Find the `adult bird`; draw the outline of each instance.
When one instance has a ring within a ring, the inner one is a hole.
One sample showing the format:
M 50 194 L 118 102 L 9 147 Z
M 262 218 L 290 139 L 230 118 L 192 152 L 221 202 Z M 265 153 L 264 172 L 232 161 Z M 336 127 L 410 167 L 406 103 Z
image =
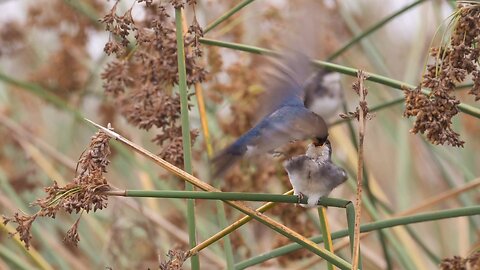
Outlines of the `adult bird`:
M 311 76 L 307 81 L 304 89 L 305 93 L 304 100 L 305 106 L 310 110 L 321 116 L 326 120 L 332 119 L 338 112 L 341 107 L 344 98 L 343 91 L 340 81 L 340 74 L 336 72 L 332 72 L 320 69 Z
M 236 162 L 246 155 L 250 156 L 273 151 L 275 149 L 293 141 L 313 139 L 316 145 L 321 145 L 328 139 L 328 128 L 323 118 L 305 107 L 304 102 L 304 85 L 309 75 L 311 66 L 308 58 L 304 55 L 300 53 L 287 53 L 285 57 L 281 58 L 282 65 L 277 68 L 277 78 L 271 78 L 271 83 L 267 90 L 268 92 L 268 98 L 262 103 L 262 107 L 268 113 L 255 126 L 245 133 L 233 143 L 227 147 L 214 157 L 212 161 L 214 169 L 213 177 L 218 177 L 224 173 Z

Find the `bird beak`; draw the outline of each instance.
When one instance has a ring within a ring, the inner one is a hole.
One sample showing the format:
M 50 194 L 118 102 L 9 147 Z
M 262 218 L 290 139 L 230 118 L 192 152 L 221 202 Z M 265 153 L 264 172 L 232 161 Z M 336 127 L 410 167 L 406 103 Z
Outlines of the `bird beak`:
M 313 138 L 313 143 L 315 147 L 323 146 L 325 144 L 326 140 L 327 139 L 316 138 L 314 140 Z

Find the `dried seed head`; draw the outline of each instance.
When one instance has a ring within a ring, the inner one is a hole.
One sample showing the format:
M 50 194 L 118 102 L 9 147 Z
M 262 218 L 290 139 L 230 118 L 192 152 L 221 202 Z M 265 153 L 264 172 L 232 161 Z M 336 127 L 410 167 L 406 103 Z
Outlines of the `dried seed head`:
M 480 251 L 477 251 L 465 258 L 463 258 L 459 256 L 454 256 L 451 258 L 443 258 L 439 266 L 441 270 L 464 270 L 469 269 L 476 270 L 480 269 Z
M 29 249 L 30 245 L 30 242 L 32 238 L 31 232 L 30 230 L 33 223 L 38 216 L 37 214 L 31 216 L 25 215 L 20 215 L 19 213 L 15 213 L 13 217 L 11 218 L 5 217 L 7 216 L 2 216 L 3 218 L 3 224 L 6 225 L 11 222 L 17 224 L 16 231 L 16 232 L 10 235 L 13 236 L 14 234 L 18 234 L 21 241 L 24 242 L 26 249 Z
M 459 134 L 454 131 L 451 126 L 451 118 L 459 112 L 457 106 L 459 102 L 456 98 L 443 92 L 438 92 L 428 96 L 422 93 L 420 87 L 415 88 L 417 89 L 404 89 L 406 108 L 405 106 L 404 117 L 416 117 L 413 128 L 409 131 L 415 134 L 419 132 L 426 135 L 427 139 L 432 143 L 438 145 L 446 143 L 458 147 L 463 146 L 464 142 L 459 139 Z
M 78 162 L 77 168 L 79 172 L 72 182 L 63 187 L 59 186 L 55 180 L 51 186 L 45 187 L 46 197 L 35 201 L 32 205 L 40 206 L 40 210 L 32 216 L 15 213 L 13 218 L 8 218 L 4 217 L 4 224 L 11 222 L 17 224 L 16 230 L 27 249 L 30 245 L 32 237 L 30 231 L 33 221 L 38 217 L 48 217 L 55 218 L 57 213 L 61 210 L 71 213 L 88 212 L 91 210 L 95 211 L 106 207 L 108 198 L 103 192 L 111 189 L 103 175 L 109 163 L 108 158 L 110 152 L 109 144 L 110 137 L 102 131 L 98 131 L 92 138 L 89 147 L 84 152 Z M 66 242 L 76 243 L 80 240 L 77 231 L 79 218 L 67 233 Z
M 162 147 L 161 156 L 178 166 L 183 166 L 183 149 L 181 135 L 180 112 L 180 99 L 178 95 L 172 93 L 172 89 L 178 82 L 178 68 L 176 34 L 175 26 L 164 5 L 151 2 L 146 2 L 145 8 L 146 14 L 142 19 L 134 22 L 131 16 L 131 9 L 121 16 L 117 15 L 117 5 L 115 4 L 110 11 L 102 20 L 112 37 L 105 47 L 108 54 L 115 52 L 117 59 L 109 63 L 102 74 L 103 84 L 106 93 L 112 96 L 120 109 L 121 114 L 132 124 L 141 129 L 157 128 L 159 132 L 153 141 Z M 189 30 L 184 37 L 184 45 L 186 49 L 185 60 L 188 86 L 204 81 L 206 76 L 206 70 L 198 64 L 198 59 L 202 54 L 200 49 L 199 38 L 204 34 L 195 17 Z M 136 44 L 134 50 L 129 49 L 126 38 L 130 33 L 134 34 Z M 184 1 L 171 1 L 170 3 L 176 7 L 184 6 Z M 128 52 L 128 57 L 124 56 L 124 52 Z
M 478 56 L 480 55 L 478 44 L 480 37 L 480 4 L 459 5 L 459 12 L 457 13 L 455 26 L 448 45 L 437 48 L 431 48 L 430 55 L 435 58 L 435 63 L 427 66 L 421 85 L 432 90 L 428 96 L 421 92 L 419 88 L 412 90 L 404 89 L 406 101 L 404 117 L 416 117 L 411 133 L 420 133 L 425 134 L 428 140 L 434 144 L 448 144 L 458 147 L 463 147 L 464 142 L 460 138 L 459 134 L 452 130 L 452 118 L 459 112 L 457 105 L 461 102 L 452 94 L 457 84 L 462 82 L 471 74 L 475 83 L 469 93 L 475 96 L 475 100 L 480 99 L 478 76 L 480 70 Z
M 17 22 L 13 21 L 7 21 L 0 29 L 0 56 L 7 56 L 10 54 L 16 54 L 25 48 L 25 34 L 24 30 L 21 25 Z
M 77 246 L 77 245 L 80 240 L 78 232 L 78 227 L 80 219 L 80 216 L 67 232 L 65 238 L 64 236 L 64 241 L 75 246 Z
M 473 86 L 469 92 L 468 93 L 474 96 L 476 101 L 480 100 L 480 70 L 478 70 L 472 73 L 473 85 Z
M 167 254 L 166 254 L 168 258 L 166 261 L 160 263 L 159 268 L 161 270 L 181 270 L 184 262 L 187 258 L 185 252 L 178 250 L 169 250 Z
M 175 8 L 177 9 L 178 8 L 183 8 L 185 3 L 183 0 L 170 0 L 170 4 Z

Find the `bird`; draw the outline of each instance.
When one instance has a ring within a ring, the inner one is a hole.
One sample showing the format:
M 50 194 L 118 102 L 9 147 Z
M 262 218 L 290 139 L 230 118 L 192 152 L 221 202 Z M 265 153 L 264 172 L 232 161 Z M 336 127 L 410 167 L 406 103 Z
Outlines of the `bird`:
M 288 175 L 290 181 L 294 190 L 294 195 L 298 195 L 301 200 L 305 195 L 307 198 L 307 204 L 299 204 L 303 207 L 310 208 L 317 207 L 317 203 L 320 198 L 329 195 L 332 190 L 344 182 L 348 179 L 346 171 L 342 168 L 334 164 L 331 160 L 332 148 L 328 138 L 325 143 L 320 146 L 313 143 L 309 144 L 306 153 L 303 155 L 296 156 L 284 162 L 283 165 Z
M 304 103 L 306 107 L 326 120 L 332 119 L 338 112 L 344 100 L 343 89 L 341 85 L 341 78 L 339 72 L 332 72 L 324 69 L 320 69 L 310 76 L 305 84 L 304 91 L 305 92 L 304 99 Z
M 284 54 L 284 57 L 280 58 L 282 65 L 276 68 L 278 74 L 277 78 L 271 78 L 271 82 L 267 90 L 267 94 L 262 106 L 267 113 L 257 124 L 241 136 L 234 142 L 223 150 L 212 159 L 213 169 L 213 177 L 216 178 L 222 175 L 236 162 L 245 156 L 253 156 L 264 153 L 271 152 L 275 149 L 293 141 L 312 139 L 316 144 L 321 145 L 328 139 L 328 128 L 324 118 L 305 107 L 304 96 L 304 87 L 310 73 L 311 66 L 308 57 L 302 53 L 293 52 Z

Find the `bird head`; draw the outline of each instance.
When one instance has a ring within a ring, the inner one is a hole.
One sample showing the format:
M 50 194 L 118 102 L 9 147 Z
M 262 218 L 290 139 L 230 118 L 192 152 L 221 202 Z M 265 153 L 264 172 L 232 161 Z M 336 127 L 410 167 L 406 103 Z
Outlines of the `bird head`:
M 340 77 L 339 73 L 326 71 L 321 69 L 308 79 L 305 84 L 304 89 L 305 94 L 304 97 L 304 105 L 310 110 L 326 119 L 330 119 L 335 116 L 341 106 L 343 99 L 343 90 L 340 81 Z
M 320 145 L 315 143 L 315 142 L 309 145 L 306 152 L 306 156 L 317 159 L 317 158 L 321 158 L 324 160 L 331 160 L 332 150 L 331 145 L 329 140 L 327 138 L 324 143 Z
M 316 137 L 313 139 L 313 143 L 316 147 L 321 146 L 323 146 L 328 140 L 328 133 L 324 136 Z

